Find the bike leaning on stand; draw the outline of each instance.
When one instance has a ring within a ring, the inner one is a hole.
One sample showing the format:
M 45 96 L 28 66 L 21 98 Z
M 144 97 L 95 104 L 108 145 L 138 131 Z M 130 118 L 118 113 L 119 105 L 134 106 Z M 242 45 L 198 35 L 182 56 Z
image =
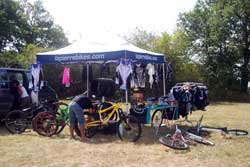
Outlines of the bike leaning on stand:
M 85 135 L 90 138 L 94 136 L 97 132 L 97 131 L 106 127 L 110 125 L 111 124 L 116 123 L 116 131 L 118 135 L 118 137 L 122 140 L 128 141 L 135 142 L 140 138 L 141 134 L 141 125 L 139 121 L 136 117 L 129 115 L 123 111 L 120 107 L 120 104 L 117 102 L 113 102 L 115 103 L 110 103 L 110 107 L 102 107 L 103 102 L 99 104 L 96 109 L 96 112 L 91 113 L 89 112 L 84 112 L 85 126 Z M 80 132 L 76 125 L 75 129 L 76 133 L 80 136 Z

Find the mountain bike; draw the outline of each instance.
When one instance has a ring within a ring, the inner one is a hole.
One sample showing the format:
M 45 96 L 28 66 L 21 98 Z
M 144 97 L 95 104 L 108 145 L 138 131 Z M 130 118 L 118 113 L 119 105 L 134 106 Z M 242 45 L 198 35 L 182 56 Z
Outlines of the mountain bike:
M 176 124 L 176 129 L 174 134 L 173 135 L 169 134 L 168 134 L 164 136 L 159 138 L 160 143 L 162 143 L 162 144 L 171 148 L 176 149 L 185 150 L 189 148 L 188 144 L 187 144 L 185 139 L 182 134 L 181 130 L 179 129 L 177 125 Z
M 188 144 L 192 143 L 193 141 L 198 143 L 212 146 L 216 145 L 212 142 L 200 136 L 198 136 L 189 132 L 184 132 L 183 134 L 176 124 L 176 129 L 174 134 L 173 135 L 167 134 L 166 136 L 162 137 L 159 138 L 159 141 L 163 144 L 171 148 L 178 149 L 188 149 Z
M 115 103 L 111 103 L 110 107 L 104 107 L 106 108 L 99 107 L 103 105 L 101 105 L 97 107 L 96 112 L 91 113 L 89 112 L 84 112 L 85 126 L 85 133 L 86 137 L 90 138 L 94 136 L 97 132 L 97 131 L 106 127 L 113 123 L 116 123 L 116 130 L 119 138 L 122 140 L 134 142 L 138 140 L 140 138 L 141 134 L 141 126 L 139 120 L 135 117 L 127 114 L 120 108 L 120 104 L 117 102 L 113 102 Z M 76 134 L 80 136 L 80 132 L 76 123 L 75 128 Z
M 202 137 L 189 132 L 185 132 L 184 134 L 184 138 L 189 141 L 194 141 L 201 144 L 207 145 L 214 146 L 215 144 L 209 140 L 206 139 Z
M 38 106 L 33 107 L 21 110 L 16 110 L 9 112 L 3 120 L 5 124 L 6 129 L 11 133 L 14 134 L 20 134 L 24 132 L 27 128 L 30 128 L 37 132 L 39 134 L 45 136 L 51 136 L 54 134 L 55 126 L 50 126 L 50 128 L 44 129 L 38 129 L 34 126 L 35 120 L 37 115 L 48 110 L 48 107 L 51 102 L 46 101 L 44 102 L 43 102 Z M 50 121 L 53 121 L 53 119 L 52 115 L 48 115 L 47 118 L 48 120 L 48 117 Z
M 34 128 L 39 132 L 43 135 L 46 129 L 50 129 L 50 127 L 55 127 L 54 134 L 58 134 L 62 132 L 66 125 L 68 125 L 69 119 L 68 109 L 68 105 L 66 103 L 60 102 L 56 102 L 54 103 L 53 104 L 53 108 L 51 108 L 48 110 L 42 113 L 37 114 L 37 115 L 34 120 Z
M 203 119 L 203 114 L 200 119 L 197 123 L 197 126 L 193 128 L 189 128 L 188 131 L 195 134 L 203 136 L 207 135 L 211 132 L 218 132 L 222 134 L 223 135 L 240 136 L 244 136 L 248 135 L 248 131 L 247 131 L 240 129 L 229 129 L 226 127 L 218 127 L 204 126 L 201 124 Z

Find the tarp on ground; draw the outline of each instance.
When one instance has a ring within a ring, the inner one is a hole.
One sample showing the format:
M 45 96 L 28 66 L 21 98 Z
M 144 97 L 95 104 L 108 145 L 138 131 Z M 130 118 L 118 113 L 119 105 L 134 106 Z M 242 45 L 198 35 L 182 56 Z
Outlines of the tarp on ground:
M 80 41 L 58 50 L 42 53 L 37 53 L 37 62 L 43 64 L 62 64 L 75 63 L 94 62 L 118 60 L 121 58 L 127 58 L 137 62 L 152 63 L 164 63 L 164 56 L 163 54 L 151 52 L 140 48 L 135 46 L 120 38 L 117 37 L 113 38 L 109 38 L 108 40 L 102 39 L 98 39 L 94 41 L 92 40 L 89 41 L 85 40 Z

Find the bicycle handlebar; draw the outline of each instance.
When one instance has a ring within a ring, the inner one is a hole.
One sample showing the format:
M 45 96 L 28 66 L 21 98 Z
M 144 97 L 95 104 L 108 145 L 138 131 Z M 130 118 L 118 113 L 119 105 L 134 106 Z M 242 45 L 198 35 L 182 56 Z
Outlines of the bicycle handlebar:
M 81 94 L 75 96 L 67 97 L 66 100 L 72 100 L 74 97 L 84 95 L 84 96 L 87 95 L 87 94 L 89 90 L 87 90 Z

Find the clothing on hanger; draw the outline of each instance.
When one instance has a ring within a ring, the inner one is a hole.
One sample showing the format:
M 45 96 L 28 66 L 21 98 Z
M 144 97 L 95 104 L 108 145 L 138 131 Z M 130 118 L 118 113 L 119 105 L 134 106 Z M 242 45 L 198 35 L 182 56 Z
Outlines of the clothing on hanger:
M 146 67 L 146 68 L 148 71 L 149 78 L 150 88 L 152 89 L 154 81 L 153 75 L 155 75 L 155 69 L 154 64 L 153 66 L 150 62 Z
M 110 75 L 110 68 L 108 63 L 103 63 L 102 65 L 101 63 L 100 72 L 100 77 L 103 78 L 111 76 Z
M 71 86 L 70 85 L 70 69 L 67 67 L 65 67 L 63 73 L 63 75 L 62 84 L 66 86 L 67 87 Z
M 130 81 L 130 77 L 133 71 L 132 68 L 132 64 L 130 60 L 129 59 L 123 60 L 125 59 L 121 59 L 118 66 L 116 68 L 116 78 L 115 83 L 120 85 L 120 89 L 125 90 L 127 90 L 129 81 Z
M 168 81 L 172 81 L 174 75 L 173 72 L 173 67 L 171 63 L 169 61 L 166 65 L 166 80 Z
M 135 64 L 134 68 L 133 77 L 136 89 L 137 88 L 145 88 L 145 80 L 146 82 L 145 66 L 141 64 Z
M 31 70 L 32 86 L 32 90 L 36 92 L 38 92 L 40 90 L 40 86 L 42 78 L 43 78 L 42 73 L 42 69 L 41 64 L 31 64 Z
M 154 65 L 155 69 L 155 74 L 153 76 L 154 80 L 154 84 L 158 84 L 159 82 L 159 75 L 157 69 L 158 65 L 156 64 Z

